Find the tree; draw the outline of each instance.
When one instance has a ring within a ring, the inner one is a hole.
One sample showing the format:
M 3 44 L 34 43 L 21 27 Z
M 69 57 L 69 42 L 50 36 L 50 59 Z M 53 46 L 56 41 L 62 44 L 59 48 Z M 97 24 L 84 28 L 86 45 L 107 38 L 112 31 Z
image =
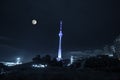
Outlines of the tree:
M 54 57 L 53 60 L 52 59 L 51 64 L 52 66 L 63 67 L 63 61 L 61 60 L 62 61 L 57 61 L 56 57 L 55 59 Z
M 2 63 L 0 63 L 0 68 L 4 68 L 6 66 Z
M 34 61 L 32 62 L 40 62 L 41 58 L 40 55 L 36 55 L 32 60 Z
M 45 62 L 50 63 L 51 61 L 51 56 L 50 55 L 46 55 L 41 59 Z

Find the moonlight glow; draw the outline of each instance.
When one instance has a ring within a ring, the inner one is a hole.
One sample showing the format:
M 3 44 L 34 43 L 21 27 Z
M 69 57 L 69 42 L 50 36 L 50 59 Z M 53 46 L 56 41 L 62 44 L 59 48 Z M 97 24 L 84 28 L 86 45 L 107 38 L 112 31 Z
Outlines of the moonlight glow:
M 37 20 L 33 19 L 32 22 L 33 25 L 36 25 L 37 24 Z

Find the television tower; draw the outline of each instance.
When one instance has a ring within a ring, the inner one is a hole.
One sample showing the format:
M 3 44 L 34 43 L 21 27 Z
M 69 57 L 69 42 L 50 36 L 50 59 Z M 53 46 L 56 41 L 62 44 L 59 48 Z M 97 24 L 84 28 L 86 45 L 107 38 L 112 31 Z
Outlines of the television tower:
M 60 21 L 60 31 L 58 35 L 59 35 L 59 43 L 58 54 L 57 61 L 60 61 L 62 58 L 62 50 L 61 46 L 63 33 L 62 32 L 62 21 Z

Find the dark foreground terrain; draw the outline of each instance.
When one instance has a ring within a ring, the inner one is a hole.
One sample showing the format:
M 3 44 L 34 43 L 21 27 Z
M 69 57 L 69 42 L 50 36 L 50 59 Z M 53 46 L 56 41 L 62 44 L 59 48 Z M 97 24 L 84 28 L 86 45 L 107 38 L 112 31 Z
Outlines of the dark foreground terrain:
M 118 72 L 98 71 L 93 70 L 89 69 L 70 69 L 54 67 L 55 68 L 51 68 L 37 69 L 28 69 L 14 70 L 10 72 L 8 72 L 5 74 L 0 75 L 0 80 L 120 80 L 120 73 Z

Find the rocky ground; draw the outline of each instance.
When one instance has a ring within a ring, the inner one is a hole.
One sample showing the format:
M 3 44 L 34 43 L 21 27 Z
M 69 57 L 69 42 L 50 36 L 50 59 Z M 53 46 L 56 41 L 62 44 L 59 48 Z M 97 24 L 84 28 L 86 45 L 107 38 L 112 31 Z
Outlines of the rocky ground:
M 120 80 L 120 76 L 119 72 L 113 72 L 97 71 L 89 69 L 75 69 L 61 68 L 55 67 L 57 68 L 53 67 L 55 68 L 51 68 L 37 69 L 27 69 L 15 70 L 11 72 L 4 74 L 0 75 L 0 80 Z

